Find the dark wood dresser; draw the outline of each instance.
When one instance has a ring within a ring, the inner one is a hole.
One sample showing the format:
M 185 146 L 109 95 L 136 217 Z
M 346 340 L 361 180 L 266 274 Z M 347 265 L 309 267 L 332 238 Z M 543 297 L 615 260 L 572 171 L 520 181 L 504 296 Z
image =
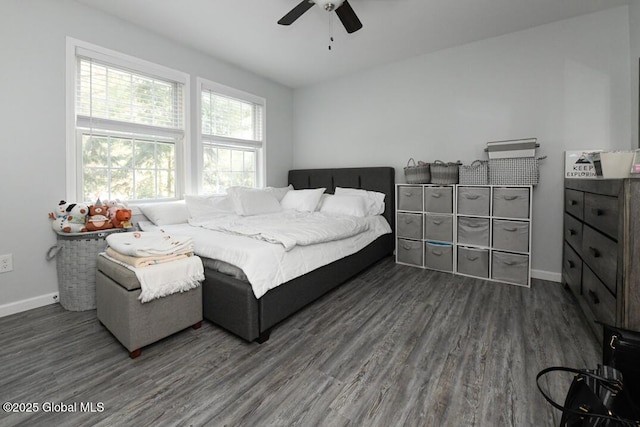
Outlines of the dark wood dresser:
M 562 281 L 576 296 L 594 331 L 598 337 L 602 337 L 602 330 L 594 321 L 598 321 L 626 328 L 640 331 L 640 179 L 565 179 L 564 210 L 564 233 Z

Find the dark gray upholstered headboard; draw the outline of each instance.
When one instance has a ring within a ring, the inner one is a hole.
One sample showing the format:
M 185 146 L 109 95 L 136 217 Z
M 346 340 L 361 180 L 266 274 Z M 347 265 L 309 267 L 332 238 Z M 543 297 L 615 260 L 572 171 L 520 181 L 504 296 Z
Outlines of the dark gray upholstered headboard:
M 333 193 L 336 187 L 341 187 L 356 188 L 385 193 L 385 212 L 383 214 L 393 229 L 395 224 L 394 218 L 395 200 L 395 170 L 391 167 L 363 167 L 361 168 L 341 168 L 319 169 L 308 169 L 290 170 L 288 176 L 288 182 L 293 185 L 295 189 L 326 188 L 328 193 Z

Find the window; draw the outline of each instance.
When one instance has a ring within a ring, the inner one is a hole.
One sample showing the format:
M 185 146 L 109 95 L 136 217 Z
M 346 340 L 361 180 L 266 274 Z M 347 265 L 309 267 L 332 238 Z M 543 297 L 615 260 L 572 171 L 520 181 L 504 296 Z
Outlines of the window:
M 201 193 L 220 193 L 230 186 L 239 186 L 258 187 L 263 185 L 263 155 L 264 99 L 211 82 L 200 79 L 200 120 L 201 176 L 200 180 Z
M 74 107 L 75 133 L 73 162 L 75 179 L 72 186 L 77 200 L 92 201 L 97 199 L 146 200 L 179 198 L 181 194 L 184 169 L 182 164 L 185 135 L 185 122 L 184 95 L 186 78 L 179 73 L 102 49 L 90 49 L 76 45 L 74 49 Z

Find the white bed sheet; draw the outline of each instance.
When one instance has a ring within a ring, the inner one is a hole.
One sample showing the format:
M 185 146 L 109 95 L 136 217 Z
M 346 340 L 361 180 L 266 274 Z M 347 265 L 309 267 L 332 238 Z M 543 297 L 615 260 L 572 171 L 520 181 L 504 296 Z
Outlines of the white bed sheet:
M 252 287 L 254 295 L 258 298 L 279 285 L 337 260 L 357 252 L 381 236 L 392 231 L 384 216 L 366 217 L 368 229 L 354 236 L 339 240 L 305 246 L 296 246 L 287 252 L 282 245 L 208 229 L 187 224 L 166 225 L 158 227 L 145 223 L 140 224 L 143 231 L 162 229 L 167 232 L 192 237 L 194 244 L 195 254 L 202 257 L 217 259 L 238 267 L 244 271 Z

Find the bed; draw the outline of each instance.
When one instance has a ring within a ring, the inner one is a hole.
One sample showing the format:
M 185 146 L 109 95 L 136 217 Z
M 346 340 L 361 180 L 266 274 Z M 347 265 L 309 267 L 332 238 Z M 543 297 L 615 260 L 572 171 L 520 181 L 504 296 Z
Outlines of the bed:
M 337 187 L 362 189 L 385 194 L 384 211 L 382 215 L 391 228 L 391 233 L 381 235 L 358 251 L 285 282 L 263 293 L 257 299 L 254 288 L 247 280 L 215 270 L 210 260 L 205 259 L 205 279 L 202 284 L 203 310 L 204 318 L 246 340 L 262 343 L 269 339 L 272 328 L 282 321 L 355 275 L 374 264 L 383 258 L 392 254 L 395 247 L 393 227 L 393 212 L 395 204 L 395 170 L 390 167 L 366 167 L 360 168 L 314 169 L 290 170 L 287 181 L 297 190 L 305 189 L 326 188 L 326 193 L 332 194 Z M 197 233 L 205 234 L 204 230 Z

